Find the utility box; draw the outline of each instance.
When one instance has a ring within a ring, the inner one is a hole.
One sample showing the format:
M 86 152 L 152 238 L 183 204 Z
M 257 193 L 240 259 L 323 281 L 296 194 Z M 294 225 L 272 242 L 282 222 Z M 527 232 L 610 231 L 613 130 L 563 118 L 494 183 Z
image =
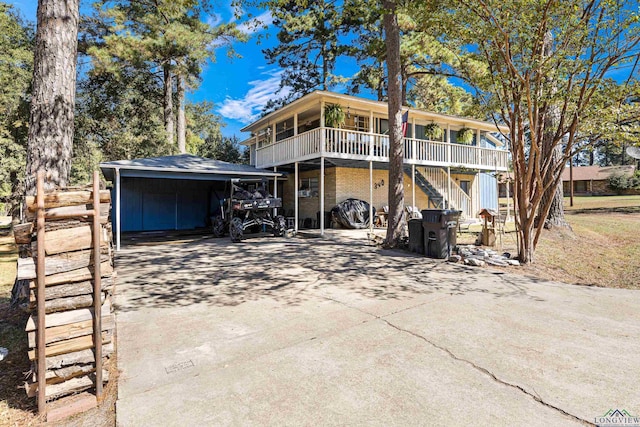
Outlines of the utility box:
M 424 231 L 421 219 L 412 219 L 408 221 L 409 243 L 409 251 L 423 255 L 424 255 Z
M 485 208 L 479 212 L 479 216 L 483 219 L 482 240 L 482 244 L 485 246 L 495 246 L 496 240 L 496 222 L 498 218 L 498 212 L 494 210 Z
M 421 211 L 423 219 L 422 219 L 424 246 L 424 254 L 428 257 L 442 259 L 448 258 L 456 244 L 457 238 L 456 230 L 458 226 L 458 221 L 462 211 L 446 210 L 430 209 Z

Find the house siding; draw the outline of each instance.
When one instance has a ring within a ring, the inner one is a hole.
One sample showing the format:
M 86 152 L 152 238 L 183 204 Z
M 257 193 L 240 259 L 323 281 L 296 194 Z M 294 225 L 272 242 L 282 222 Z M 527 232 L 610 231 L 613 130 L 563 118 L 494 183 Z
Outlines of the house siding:
M 479 185 L 481 189 L 480 196 L 480 209 L 484 208 L 498 210 L 497 197 L 497 185 L 496 178 L 490 174 L 484 173 L 480 173 L 478 177 L 479 181 Z

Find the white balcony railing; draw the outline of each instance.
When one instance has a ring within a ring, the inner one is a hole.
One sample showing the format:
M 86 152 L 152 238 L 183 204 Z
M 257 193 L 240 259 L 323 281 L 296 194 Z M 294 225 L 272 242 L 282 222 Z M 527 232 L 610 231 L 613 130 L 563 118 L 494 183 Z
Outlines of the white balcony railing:
M 321 156 L 357 160 L 389 161 L 389 138 L 385 135 L 331 128 L 317 128 L 257 149 L 255 166 L 259 168 L 271 167 L 316 158 Z M 443 166 L 464 167 L 491 170 L 508 170 L 508 151 L 416 139 L 404 138 L 405 163 L 426 166 Z

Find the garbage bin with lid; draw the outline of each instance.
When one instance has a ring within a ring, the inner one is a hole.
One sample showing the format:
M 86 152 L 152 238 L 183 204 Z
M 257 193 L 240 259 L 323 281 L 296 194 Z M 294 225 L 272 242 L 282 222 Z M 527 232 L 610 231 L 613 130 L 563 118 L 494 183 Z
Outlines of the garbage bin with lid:
M 461 211 L 430 209 L 428 210 L 422 210 L 422 224 L 424 232 L 424 254 L 428 257 L 442 259 L 448 258 L 456 244 L 457 237 L 456 231 Z
M 408 221 L 409 241 L 409 251 L 412 252 L 424 255 L 424 231 L 421 219 L 412 219 Z

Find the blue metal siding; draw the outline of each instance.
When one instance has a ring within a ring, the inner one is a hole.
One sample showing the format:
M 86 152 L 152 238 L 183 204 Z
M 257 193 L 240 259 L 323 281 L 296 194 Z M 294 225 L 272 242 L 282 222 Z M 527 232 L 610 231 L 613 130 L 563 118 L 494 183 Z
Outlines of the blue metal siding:
M 480 173 L 479 175 L 480 183 L 479 181 L 480 189 L 480 208 L 498 209 L 497 200 L 497 189 L 496 178 L 492 174 L 484 173 Z
M 143 229 L 142 222 L 142 194 L 135 186 L 137 180 L 133 179 L 122 178 L 121 183 L 121 227 L 121 231 L 125 232 L 130 231 L 138 231 Z
M 212 196 L 212 189 L 218 189 L 217 193 L 222 194 L 225 182 L 215 181 L 183 180 L 123 177 L 121 185 L 122 200 L 121 215 L 121 228 L 122 232 L 185 229 L 192 229 L 206 226 L 210 207 L 213 203 Z

